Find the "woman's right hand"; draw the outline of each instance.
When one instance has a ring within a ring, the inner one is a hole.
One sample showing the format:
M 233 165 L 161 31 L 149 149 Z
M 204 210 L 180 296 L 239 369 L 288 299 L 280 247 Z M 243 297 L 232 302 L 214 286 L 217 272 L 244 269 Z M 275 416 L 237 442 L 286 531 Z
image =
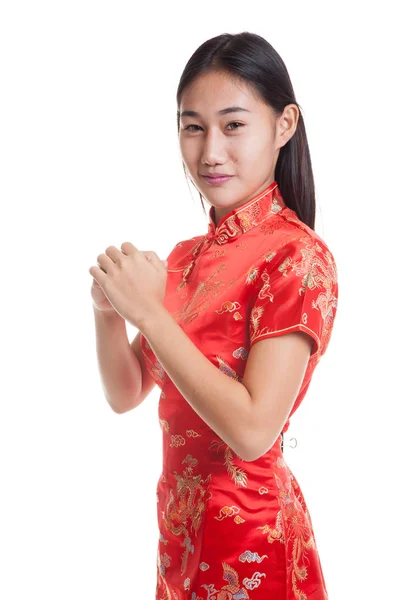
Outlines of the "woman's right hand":
M 92 299 L 94 304 L 95 308 L 103 313 L 113 313 L 118 314 L 110 302 L 95 278 L 93 278 L 91 290 Z M 142 252 L 147 259 L 147 251 L 142 251 Z

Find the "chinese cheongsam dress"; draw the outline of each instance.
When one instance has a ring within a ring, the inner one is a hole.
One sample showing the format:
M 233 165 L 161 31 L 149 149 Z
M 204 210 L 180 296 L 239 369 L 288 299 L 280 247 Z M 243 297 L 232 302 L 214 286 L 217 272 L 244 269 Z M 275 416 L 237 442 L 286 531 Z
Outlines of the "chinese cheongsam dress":
M 302 385 L 286 423 L 272 447 L 262 456 L 252 461 L 243 460 L 201 419 L 171 381 L 143 335 L 140 339 L 146 366 L 160 389 L 158 414 L 163 443 L 163 464 L 156 491 L 159 534 L 157 564 L 156 600 L 327 600 L 328 596 L 310 516 L 300 486 L 284 459 L 282 441 L 291 417 L 305 397 L 313 373 L 330 340 L 338 299 L 337 269 L 332 254 L 323 240 L 286 205 L 275 180 L 269 187 L 226 215 L 215 226 L 213 205 L 209 210 L 208 233 L 177 243 L 168 256 L 168 273 L 164 304 L 184 332 L 210 361 L 227 375 L 241 383 L 251 347 L 260 340 L 296 331 L 306 332 L 313 338 L 313 346 Z

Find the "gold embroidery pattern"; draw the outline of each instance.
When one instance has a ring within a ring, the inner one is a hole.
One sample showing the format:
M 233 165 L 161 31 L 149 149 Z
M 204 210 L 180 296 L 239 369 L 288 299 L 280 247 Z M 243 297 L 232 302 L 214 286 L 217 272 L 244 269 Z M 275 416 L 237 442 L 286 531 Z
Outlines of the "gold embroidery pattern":
M 263 558 L 268 558 L 268 555 L 264 554 L 260 557 L 258 553 L 259 552 L 252 552 L 249 550 L 244 551 L 239 557 L 239 561 L 243 563 L 247 562 L 250 563 L 255 562 L 260 563 L 265 559 Z
M 247 589 L 252 590 L 258 587 L 261 582 L 261 577 L 266 577 L 266 573 L 255 572 L 251 579 L 245 577 L 243 580 L 244 588 L 239 583 L 239 576 L 236 570 L 230 565 L 222 561 L 223 577 L 229 584 L 223 586 L 217 591 L 214 584 L 203 585 L 207 592 L 207 598 L 215 600 L 230 600 L 236 598 L 242 600 L 251 600 L 251 598 L 248 594 Z M 201 597 L 195 596 L 195 600 L 202 600 Z
M 284 278 L 289 278 L 289 270 L 299 277 L 298 295 L 302 295 L 308 290 L 321 290 L 318 295 L 312 299 L 308 308 L 318 310 L 322 318 L 321 334 L 318 330 L 313 332 L 320 340 L 318 354 L 322 354 L 327 345 L 331 334 L 334 317 L 334 310 L 337 306 L 337 298 L 334 293 L 334 287 L 337 282 L 337 270 L 332 256 L 329 250 L 324 250 L 318 242 L 313 243 L 309 236 L 298 239 L 307 246 L 301 249 L 302 259 L 296 262 L 292 256 L 287 256 L 277 268 Z M 260 328 L 260 322 L 267 306 L 255 304 L 250 313 L 250 342 L 264 335 L 275 331 L 267 326 Z M 263 284 L 258 294 L 258 299 L 268 298 L 270 302 L 274 302 L 274 295 L 271 285 L 270 276 L 266 270 L 261 274 Z M 306 326 L 309 315 L 304 311 L 300 317 L 301 323 L 291 323 L 287 329 L 293 330 L 296 325 L 302 325 L 304 329 L 310 329 Z M 282 285 L 277 280 L 276 285 Z
M 228 312 L 232 312 L 236 310 L 241 307 L 240 303 L 236 301 L 234 302 L 227 300 L 229 301 L 225 301 L 222 305 L 221 308 L 215 311 L 218 314 L 222 314 Z
M 262 216 L 262 212 L 259 203 L 254 203 L 249 209 L 245 210 L 241 213 L 238 214 L 239 219 L 240 223 L 240 227 L 243 232 L 244 233 L 253 227 L 257 225 L 259 221 Z
M 229 517 L 236 515 L 240 512 L 240 508 L 236 506 L 225 506 L 220 509 L 219 516 L 215 516 L 214 519 L 218 521 L 221 521 L 226 518 Z
M 221 245 L 227 243 L 229 240 L 242 234 L 242 229 L 238 225 L 234 215 L 226 220 L 223 227 L 217 228 L 215 236 L 217 243 Z
M 278 513 L 275 522 L 275 529 L 266 524 L 256 528 L 261 530 L 262 534 L 268 534 L 268 542 L 271 543 L 278 540 L 284 543 L 284 536 L 281 523 L 281 513 Z
M 291 558 L 287 561 L 288 581 L 291 581 L 294 598 L 298 600 L 307 600 L 307 595 L 299 588 L 299 584 L 308 578 L 308 569 L 305 563 L 309 561 L 307 557 L 307 550 L 312 549 L 316 550 L 316 542 L 310 517 L 298 483 L 292 472 L 284 461 L 279 456 L 275 464 L 282 470 L 282 475 L 274 468 L 274 476 L 279 490 L 278 499 L 281 511 L 278 515 L 281 521 L 277 530 L 282 537 L 277 538 L 284 542 Z M 328 600 L 326 589 L 322 591 L 324 600 Z M 317 552 L 312 555 L 317 557 Z M 319 568 L 319 562 L 316 567 Z
M 249 353 L 247 349 L 245 347 L 241 346 L 233 351 L 232 356 L 236 359 L 238 359 L 247 360 Z
M 237 381 L 242 382 L 242 378 L 222 357 L 218 356 L 215 356 L 216 360 L 217 360 L 219 365 L 219 369 L 228 376 Z
M 247 481 L 248 477 L 246 473 L 241 469 L 234 465 L 233 458 L 233 452 L 231 448 L 226 444 L 222 441 L 217 440 L 213 440 L 209 445 L 209 449 L 214 451 L 219 452 L 221 446 L 225 446 L 224 455 L 225 459 L 224 463 L 227 468 L 227 471 L 230 475 L 232 479 L 237 486 L 247 487 Z
M 256 280 L 258 275 L 259 269 L 259 267 L 254 267 L 252 266 L 249 270 L 245 278 L 245 285 L 249 285 L 254 283 Z
M 173 313 L 173 316 L 177 322 L 183 321 L 183 323 L 188 324 L 199 316 L 209 305 L 211 300 L 209 299 L 210 295 L 215 298 L 220 293 L 220 289 L 224 286 L 224 282 L 218 279 L 219 273 L 226 271 L 226 264 L 221 264 L 204 282 L 200 282 L 197 287 L 190 300 L 186 301 L 180 309 Z
M 261 273 L 261 278 L 264 283 L 259 292 L 258 297 L 261 299 L 268 297 L 272 303 L 273 301 L 273 295 L 270 291 L 271 286 L 270 281 L 270 276 L 267 271 L 263 271 L 262 275 Z
M 205 496 L 209 489 L 209 483 L 211 479 L 211 473 L 206 479 L 202 479 L 200 474 L 194 476 L 193 471 L 199 461 L 188 453 L 182 462 L 188 464 L 181 475 L 175 471 L 173 472 L 177 482 L 175 490 L 170 487 L 169 494 L 169 498 L 166 505 L 166 510 L 161 512 L 164 521 L 165 529 L 177 537 L 182 536 L 185 549 L 182 555 L 181 570 L 182 575 L 186 572 L 189 553 L 194 553 L 191 535 L 192 530 L 196 537 L 202 522 L 207 500 Z M 160 571 L 160 575 L 164 574 Z
M 223 578 L 230 583 L 220 589 L 222 590 L 216 590 L 214 584 L 204 585 L 205 588 L 208 594 L 207 598 L 214 598 L 217 600 L 228 600 L 231 598 L 237 597 L 245 600 L 249 600 L 249 597 L 246 590 L 245 590 L 239 586 L 239 578 L 237 573 L 231 566 L 224 562 L 222 563 L 223 571 Z

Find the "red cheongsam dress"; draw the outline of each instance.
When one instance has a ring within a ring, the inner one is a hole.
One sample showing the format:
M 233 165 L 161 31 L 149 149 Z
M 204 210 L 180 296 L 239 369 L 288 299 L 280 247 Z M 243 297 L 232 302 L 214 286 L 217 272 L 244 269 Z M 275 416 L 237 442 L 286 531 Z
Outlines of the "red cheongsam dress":
M 160 388 L 158 411 L 163 443 L 163 464 L 156 491 L 159 534 L 157 558 L 156 600 L 327 600 L 327 593 L 310 515 L 300 487 L 283 456 L 282 445 L 283 433 L 289 428 L 289 417 L 272 447 L 262 456 L 252 461 L 243 460 L 203 421 L 177 389 L 153 352 L 146 338 L 141 335 L 141 346 L 147 368 Z M 226 215 L 214 226 L 214 206 L 209 209 L 208 233 L 178 243 L 169 254 L 165 306 L 185 333 L 216 368 L 237 381 L 242 381 L 251 347 L 260 340 L 296 331 L 307 332 L 314 342 L 301 388 L 289 416 L 296 411 L 307 391 L 315 368 L 328 345 L 336 312 L 338 293 L 337 272 L 334 258 L 323 240 L 286 205 L 275 180 L 269 187 Z

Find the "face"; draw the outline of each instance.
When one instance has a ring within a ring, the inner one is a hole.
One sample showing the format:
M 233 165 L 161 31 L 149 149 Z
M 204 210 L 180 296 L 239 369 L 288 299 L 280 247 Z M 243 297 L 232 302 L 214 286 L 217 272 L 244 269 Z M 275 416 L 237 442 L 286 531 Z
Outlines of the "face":
M 223 216 L 258 194 L 270 185 L 275 179 L 275 166 L 281 149 L 295 132 L 298 118 L 298 109 L 296 105 L 287 105 L 281 116 L 276 116 L 270 107 L 263 102 L 248 85 L 223 73 L 211 72 L 199 77 L 183 92 L 179 109 L 181 115 L 180 120 L 179 142 L 182 158 L 191 179 L 194 184 L 209 204 L 215 206 L 215 217 L 216 225 Z M 221 173 L 231 175 L 226 181 L 218 184 L 207 181 L 202 175 Z M 236 107 L 236 111 L 230 111 L 223 114 L 218 112 L 230 107 Z M 185 111 L 195 111 L 197 115 L 184 115 Z

